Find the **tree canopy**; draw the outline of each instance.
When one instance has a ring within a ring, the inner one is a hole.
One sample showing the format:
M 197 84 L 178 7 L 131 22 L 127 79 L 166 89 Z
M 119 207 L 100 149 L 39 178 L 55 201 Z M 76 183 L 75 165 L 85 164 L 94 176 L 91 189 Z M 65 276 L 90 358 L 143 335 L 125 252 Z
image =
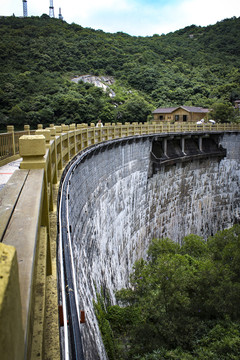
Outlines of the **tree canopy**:
M 113 34 L 85 27 L 45 16 L 21 18 L 13 17 L 0 17 L 0 34 L 1 38 L 0 49 L 0 122 L 5 125 L 9 123 L 21 126 L 24 122 L 32 125 L 50 123 L 91 122 L 102 116 L 102 122 L 134 120 L 131 113 L 135 112 L 134 121 L 146 121 L 146 114 L 150 115 L 154 107 L 188 105 L 210 107 L 217 103 L 232 105 L 235 100 L 240 98 L 240 41 L 238 35 L 240 28 L 240 18 L 226 19 L 214 25 L 203 27 L 193 25 L 169 34 L 146 37 L 131 36 L 121 32 Z M 108 94 L 83 84 L 76 84 L 70 81 L 74 76 L 84 74 L 113 76 L 116 81 L 113 87 L 116 94 L 116 98 L 109 98 Z M 236 114 L 228 120 L 236 119 Z M 138 106 L 142 103 L 141 110 Z
M 117 292 L 118 305 L 112 305 L 104 298 L 95 305 L 103 337 L 110 359 L 137 359 L 142 360 L 159 359 L 238 359 L 240 350 L 240 311 L 239 307 L 240 295 L 240 226 L 236 225 L 230 229 L 222 231 L 204 241 L 200 236 L 194 235 L 186 236 L 183 240 L 181 246 L 169 239 L 154 239 L 148 250 L 148 256 L 146 260 L 141 259 L 135 263 L 130 282 L 130 287 Z M 109 338 L 109 328 L 114 333 Z M 102 325 L 105 320 L 105 332 Z

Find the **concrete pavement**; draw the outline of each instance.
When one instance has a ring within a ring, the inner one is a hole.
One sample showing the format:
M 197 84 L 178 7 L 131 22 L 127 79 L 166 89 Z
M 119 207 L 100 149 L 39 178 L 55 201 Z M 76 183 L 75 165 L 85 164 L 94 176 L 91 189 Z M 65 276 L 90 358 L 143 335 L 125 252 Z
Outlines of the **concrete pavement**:
M 12 162 L 5 165 L 1 167 L 0 168 L 0 190 L 3 188 L 10 178 L 15 171 L 15 170 L 19 168 L 20 164 L 20 163 L 22 159 L 18 159 L 18 160 Z

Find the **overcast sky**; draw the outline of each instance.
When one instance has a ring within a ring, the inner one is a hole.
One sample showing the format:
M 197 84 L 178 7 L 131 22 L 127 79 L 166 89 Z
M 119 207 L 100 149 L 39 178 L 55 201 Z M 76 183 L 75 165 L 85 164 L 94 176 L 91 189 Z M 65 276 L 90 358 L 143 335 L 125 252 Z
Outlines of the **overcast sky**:
M 210 25 L 227 18 L 236 17 L 240 16 L 240 0 L 83 0 L 53 0 L 55 17 L 58 17 L 59 9 L 61 6 L 61 11 L 65 21 L 78 24 L 84 27 L 88 27 L 101 30 L 112 33 L 120 31 L 133 35 L 140 36 L 150 36 L 154 34 L 166 34 L 193 24 L 203 26 Z M 23 11 L 22 0 L 0 0 L 0 15 L 10 15 L 23 16 Z M 50 0 L 27 0 L 28 16 L 40 16 L 44 13 L 49 14 L 49 8 Z

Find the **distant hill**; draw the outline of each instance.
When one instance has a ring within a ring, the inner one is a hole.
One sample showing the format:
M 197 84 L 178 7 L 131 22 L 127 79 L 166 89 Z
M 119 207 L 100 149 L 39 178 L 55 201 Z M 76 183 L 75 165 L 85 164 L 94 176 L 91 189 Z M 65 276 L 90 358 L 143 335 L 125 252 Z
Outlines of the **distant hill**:
M 134 37 L 121 32 L 111 34 L 69 23 L 43 15 L 39 17 L 17 18 L 16 17 L 0 18 L 0 123 L 4 126 L 10 123 L 21 126 L 24 122 L 34 126 L 38 123 L 85 122 L 96 121 L 100 117 L 104 122 L 115 121 L 145 121 L 153 109 L 160 106 L 192 105 L 209 107 L 218 102 L 233 103 L 234 99 L 240 99 L 240 28 L 240 18 L 226 19 L 214 25 L 203 27 L 193 25 L 166 35 L 154 35 L 150 37 Z M 108 75 L 115 79 L 112 89 L 117 96 L 111 98 L 99 88 L 83 82 L 77 84 L 70 81 L 71 78 L 86 74 L 101 76 Z

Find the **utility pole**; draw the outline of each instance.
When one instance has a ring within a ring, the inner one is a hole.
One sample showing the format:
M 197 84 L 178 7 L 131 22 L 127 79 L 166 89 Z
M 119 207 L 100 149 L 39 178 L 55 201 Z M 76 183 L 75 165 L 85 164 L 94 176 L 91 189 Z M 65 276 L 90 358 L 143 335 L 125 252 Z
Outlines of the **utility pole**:
M 27 0 L 23 0 L 23 17 L 27 17 L 28 16 L 27 9 Z
M 52 17 L 54 17 L 54 13 L 53 0 L 50 0 L 49 12 L 49 16 Z

